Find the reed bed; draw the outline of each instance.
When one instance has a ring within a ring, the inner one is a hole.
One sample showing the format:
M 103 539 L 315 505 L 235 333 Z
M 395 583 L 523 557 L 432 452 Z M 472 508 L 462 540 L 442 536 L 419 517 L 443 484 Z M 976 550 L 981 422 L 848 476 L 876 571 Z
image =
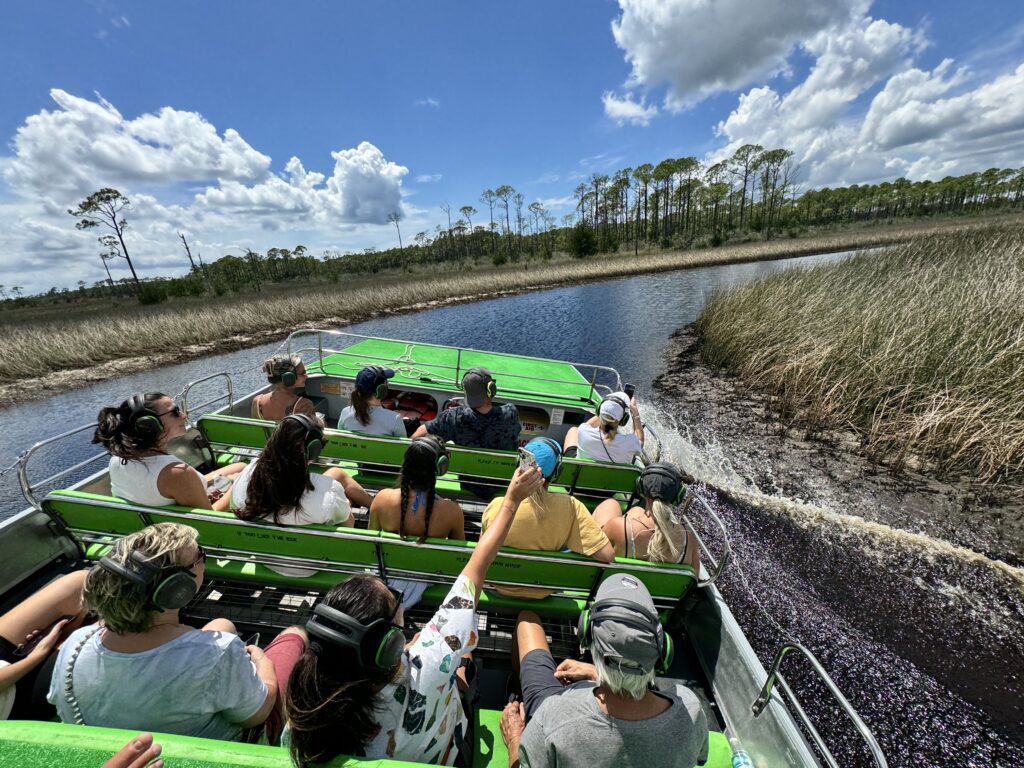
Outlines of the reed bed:
M 783 418 L 813 428 L 848 426 L 857 431 L 869 456 L 900 466 L 922 459 L 943 472 L 968 474 L 986 482 L 1021 477 L 1024 466 L 1024 227 L 1002 224 L 943 234 L 924 235 L 880 252 L 859 254 L 836 265 L 792 269 L 737 289 L 713 294 L 696 323 L 704 360 L 741 376 L 749 385 L 775 395 Z
M 652 253 L 545 264 L 534 262 L 511 264 L 503 268 L 423 275 L 381 274 L 369 286 L 367 275 L 353 278 L 352 284 L 316 284 L 295 292 L 239 295 L 186 301 L 153 307 L 118 307 L 100 315 L 93 310 L 76 315 L 72 304 L 63 319 L 38 319 L 8 311 L 0 321 L 0 385 L 40 378 L 57 371 L 91 368 L 127 358 L 151 357 L 166 363 L 169 351 L 179 358 L 189 357 L 188 347 L 197 347 L 196 355 L 209 353 L 210 341 L 246 338 L 325 321 L 334 323 L 353 322 L 388 312 L 411 310 L 433 303 L 466 300 L 547 287 L 692 267 L 766 260 L 898 242 L 921 230 L 919 225 L 847 231 L 827 236 L 742 244 L 712 249 Z

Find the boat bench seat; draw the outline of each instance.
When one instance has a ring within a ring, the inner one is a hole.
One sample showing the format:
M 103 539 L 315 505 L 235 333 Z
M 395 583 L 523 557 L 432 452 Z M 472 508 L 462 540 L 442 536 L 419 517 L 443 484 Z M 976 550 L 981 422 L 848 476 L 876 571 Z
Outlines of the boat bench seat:
M 91 560 L 99 557 L 96 548 L 158 522 L 177 522 L 196 528 L 201 542 L 210 555 L 206 568 L 209 577 L 284 585 L 300 589 L 327 589 L 353 573 L 372 572 L 387 578 L 410 579 L 449 586 L 467 563 L 476 543 L 429 538 L 422 544 L 386 532 L 318 525 L 297 527 L 277 526 L 270 522 L 238 520 L 232 513 L 182 507 L 144 507 L 112 497 L 71 490 L 55 490 L 43 499 L 44 510 L 66 527 Z M 528 607 L 543 614 L 575 615 L 608 574 L 628 572 L 646 584 L 658 608 L 671 611 L 696 582 L 693 568 L 685 564 L 655 564 L 623 557 L 608 565 L 574 553 L 523 550 L 507 547 L 501 550 L 488 572 L 487 592 L 492 607 L 514 610 Z M 500 596 L 492 588 L 500 585 L 535 587 L 551 590 L 553 595 L 541 600 L 518 599 Z M 287 576 L 270 568 L 308 568 L 309 576 Z
M 340 464 L 365 487 L 391 486 L 400 470 L 410 439 L 369 435 L 327 428 L 325 435 L 327 443 L 321 453 L 320 463 L 325 465 Z M 641 468 L 634 465 L 599 462 L 586 459 L 566 458 L 551 483 L 554 490 L 566 490 L 591 507 L 611 493 L 622 494 L 626 499 L 632 495 Z M 461 478 L 471 477 L 483 485 L 506 486 L 518 463 L 518 452 L 461 447 L 449 444 L 450 472 L 440 479 L 446 494 L 469 500 L 477 500 L 476 496 L 461 488 Z M 271 421 L 216 414 L 201 416 L 196 425 L 216 451 L 261 451 L 277 424 Z
M 135 731 L 39 721 L 0 721 L 0 765 L 22 768 L 97 768 L 137 735 Z M 280 747 L 220 741 L 202 738 L 154 733 L 154 740 L 162 746 L 161 757 L 173 768 L 293 768 L 288 751 Z M 508 755 L 500 733 L 500 710 L 478 710 L 473 768 L 507 768 Z M 412 768 L 423 764 L 392 760 L 363 759 L 341 756 L 322 764 L 326 768 Z M 732 751 L 723 733 L 711 732 L 707 768 L 730 768 Z

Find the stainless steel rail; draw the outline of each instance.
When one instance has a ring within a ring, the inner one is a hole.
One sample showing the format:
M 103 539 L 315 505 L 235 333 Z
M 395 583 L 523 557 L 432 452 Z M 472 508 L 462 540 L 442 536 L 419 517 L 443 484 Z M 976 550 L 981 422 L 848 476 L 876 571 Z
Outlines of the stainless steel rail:
M 24 497 L 32 507 L 39 511 L 43 510 L 42 503 L 35 495 L 35 490 L 40 487 L 62 478 L 101 459 L 109 459 L 109 454 L 105 451 L 85 460 L 79 462 L 36 483 L 31 482 L 28 475 L 29 460 L 38 449 L 90 429 L 96 429 L 96 423 L 89 423 L 50 438 L 37 442 L 22 454 L 18 462 L 18 476 L 21 489 Z
M 219 372 L 188 382 L 185 386 L 180 394 L 182 410 L 189 414 L 188 396 L 189 392 L 196 385 L 217 378 L 222 377 L 226 379 L 227 387 L 226 393 L 217 396 L 217 397 L 194 406 L 197 410 L 202 409 L 212 404 L 220 401 L 226 398 L 228 401 L 228 409 L 229 413 L 233 411 L 234 402 L 232 378 L 228 372 Z
M 810 663 L 813 670 L 824 683 L 840 707 L 850 720 L 866 743 L 878 768 L 887 768 L 888 764 L 884 754 L 870 730 L 811 651 L 797 641 L 785 641 L 776 653 L 766 680 L 757 698 L 751 707 L 755 717 L 759 716 L 768 704 L 776 679 L 788 702 L 807 730 L 809 735 L 830 768 L 841 768 L 804 710 L 795 694 L 781 675 L 780 668 L 782 661 L 789 652 L 795 650 L 800 652 Z
M 705 558 L 711 565 L 709 578 L 700 579 L 698 574 L 698 587 L 705 588 L 714 584 L 722 574 L 732 556 L 731 544 L 727 529 L 719 517 L 704 499 L 688 490 L 686 498 L 697 501 L 703 507 L 704 511 L 718 526 L 722 534 L 725 550 L 720 559 L 715 557 L 703 539 L 697 532 L 686 514 L 681 515 L 688 528 L 692 531 Z M 684 509 L 688 507 L 684 498 Z

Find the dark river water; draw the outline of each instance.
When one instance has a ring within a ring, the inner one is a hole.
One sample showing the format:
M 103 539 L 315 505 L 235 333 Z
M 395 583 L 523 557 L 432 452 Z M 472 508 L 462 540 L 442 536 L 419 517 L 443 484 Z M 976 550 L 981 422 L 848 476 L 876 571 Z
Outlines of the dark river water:
M 742 477 L 715 476 L 702 478 L 731 492 L 729 502 L 709 488 L 703 492 L 728 525 L 738 567 L 729 567 L 719 585 L 763 663 L 767 665 L 785 630 L 813 650 L 874 732 L 893 766 L 1024 766 L 1024 717 L 1019 694 L 1024 676 L 1022 599 L 1003 567 L 936 542 L 781 498 L 752 495 Z M 607 365 L 635 384 L 642 409 L 672 455 L 683 459 L 695 449 L 673 425 L 672 403 L 651 400 L 651 381 L 665 370 L 664 350 L 670 333 L 695 319 L 708 293 L 716 287 L 741 284 L 795 265 L 808 266 L 844 258 L 844 253 L 825 256 L 680 271 L 563 288 L 373 320 L 344 329 L 358 333 Z M 9 465 L 21 450 L 38 440 L 94 420 L 100 406 L 115 404 L 134 391 L 179 392 L 188 381 L 221 371 L 231 371 L 237 397 L 263 384 L 259 363 L 279 346 L 273 344 L 136 374 L 0 411 L 0 468 Z M 783 669 L 844 766 L 869 765 L 856 739 L 815 683 L 800 672 L 794 656 Z M 57 451 L 40 453 L 35 478 L 95 454 L 86 434 Z M 25 507 L 13 472 L 0 478 L 0 519 Z M 698 457 L 697 466 L 713 466 L 715 457 Z

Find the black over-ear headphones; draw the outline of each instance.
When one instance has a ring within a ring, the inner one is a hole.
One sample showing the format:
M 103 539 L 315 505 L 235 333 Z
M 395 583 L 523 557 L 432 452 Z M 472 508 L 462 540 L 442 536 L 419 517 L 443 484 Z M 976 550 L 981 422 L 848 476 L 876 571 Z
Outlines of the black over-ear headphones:
M 383 375 L 385 368 L 379 365 L 371 365 L 365 367 L 374 373 L 374 377 L 382 380 L 380 384 L 377 384 L 373 393 L 376 398 L 383 400 L 386 396 L 389 390 L 388 378 Z
M 433 455 L 435 459 L 435 473 L 438 478 L 448 473 L 450 458 L 447 449 L 441 440 L 433 436 L 428 436 L 424 435 L 413 440 L 411 445 L 421 445 L 426 447 Z
M 285 416 L 282 422 L 290 420 L 299 423 L 306 430 L 303 439 L 303 449 L 306 459 L 311 462 L 317 461 L 325 444 L 323 429 L 316 420 L 306 414 L 290 414 Z
M 366 626 L 349 615 L 321 603 L 314 608 L 313 615 L 305 626 L 311 636 L 336 646 L 353 650 L 356 655 L 357 664 L 385 671 L 392 669 L 399 663 L 405 644 L 405 638 L 402 629 L 387 619 L 378 618 Z
M 137 550 L 133 550 L 125 563 L 121 563 L 108 556 L 102 557 L 99 561 L 99 567 L 122 578 L 140 586 L 145 590 L 148 608 L 155 610 L 177 610 L 188 604 L 195 595 L 198 589 L 195 580 L 196 575 L 190 568 L 179 565 L 161 565 Z
M 541 436 L 533 439 L 543 442 L 551 447 L 556 457 L 556 464 L 552 472 L 546 479 L 550 481 L 555 479 L 558 475 L 561 469 L 563 456 L 562 451 L 562 446 L 556 441 L 550 438 Z
M 655 462 L 646 466 L 636 478 L 634 491 L 637 496 L 663 501 L 675 507 L 681 504 L 686 495 L 687 489 L 679 472 L 673 465 L 665 462 Z M 667 489 L 657 482 L 658 477 L 668 480 L 669 484 Z
M 267 379 L 271 383 L 275 383 L 279 381 L 287 387 L 293 386 L 296 382 L 298 377 L 295 371 L 298 365 L 293 365 L 291 356 L 275 356 L 271 361 L 270 374 Z M 281 370 L 280 374 L 277 370 Z
M 141 394 L 134 394 L 129 401 L 130 413 L 128 419 L 129 430 L 139 437 L 155 439 L 163 433 L 164 427 L 159 415 L 145 404 L 145 396 Z
M 482 377 L 487 379 L 485 392 L 488 398 L 494 398 L 496 394 L 496 381 L 491 373 L 485 369 L 481 368 L 474 368 L 467 371 L 463 378 L 470 373 L 477 373 Z
M 657 673 L 664 674 L 670 668 L 674 655 L 674 648 L 671 636 L 665 633 L 657 614 L 652 615 L 645 607 L 632 602 L 613 598 L 606 598 L 581 611 L 578 621 L 578 638 L 581 649 L 589 649 L 593 642 L 593 626 L 604 620 L 613 620 L 641 630 L 650 631 L 652 625 L 619 612 L 615 615 L 606 615 L 611 609 L 622 608 L 642 614 L 657 627 L 655 631 L 659 650 L 659 656 L 656 668 Z
M 620 405 L 623 410 L 623 414 L 618 422 L 619 426 L 625 426 L 629 418 L 629 403 L 620 396 L 616 394 L 611 394 L 602 398 L 601 404 L 607 401 L 613 402 Z M 598 413 L 600 413 L 600 404 Z

